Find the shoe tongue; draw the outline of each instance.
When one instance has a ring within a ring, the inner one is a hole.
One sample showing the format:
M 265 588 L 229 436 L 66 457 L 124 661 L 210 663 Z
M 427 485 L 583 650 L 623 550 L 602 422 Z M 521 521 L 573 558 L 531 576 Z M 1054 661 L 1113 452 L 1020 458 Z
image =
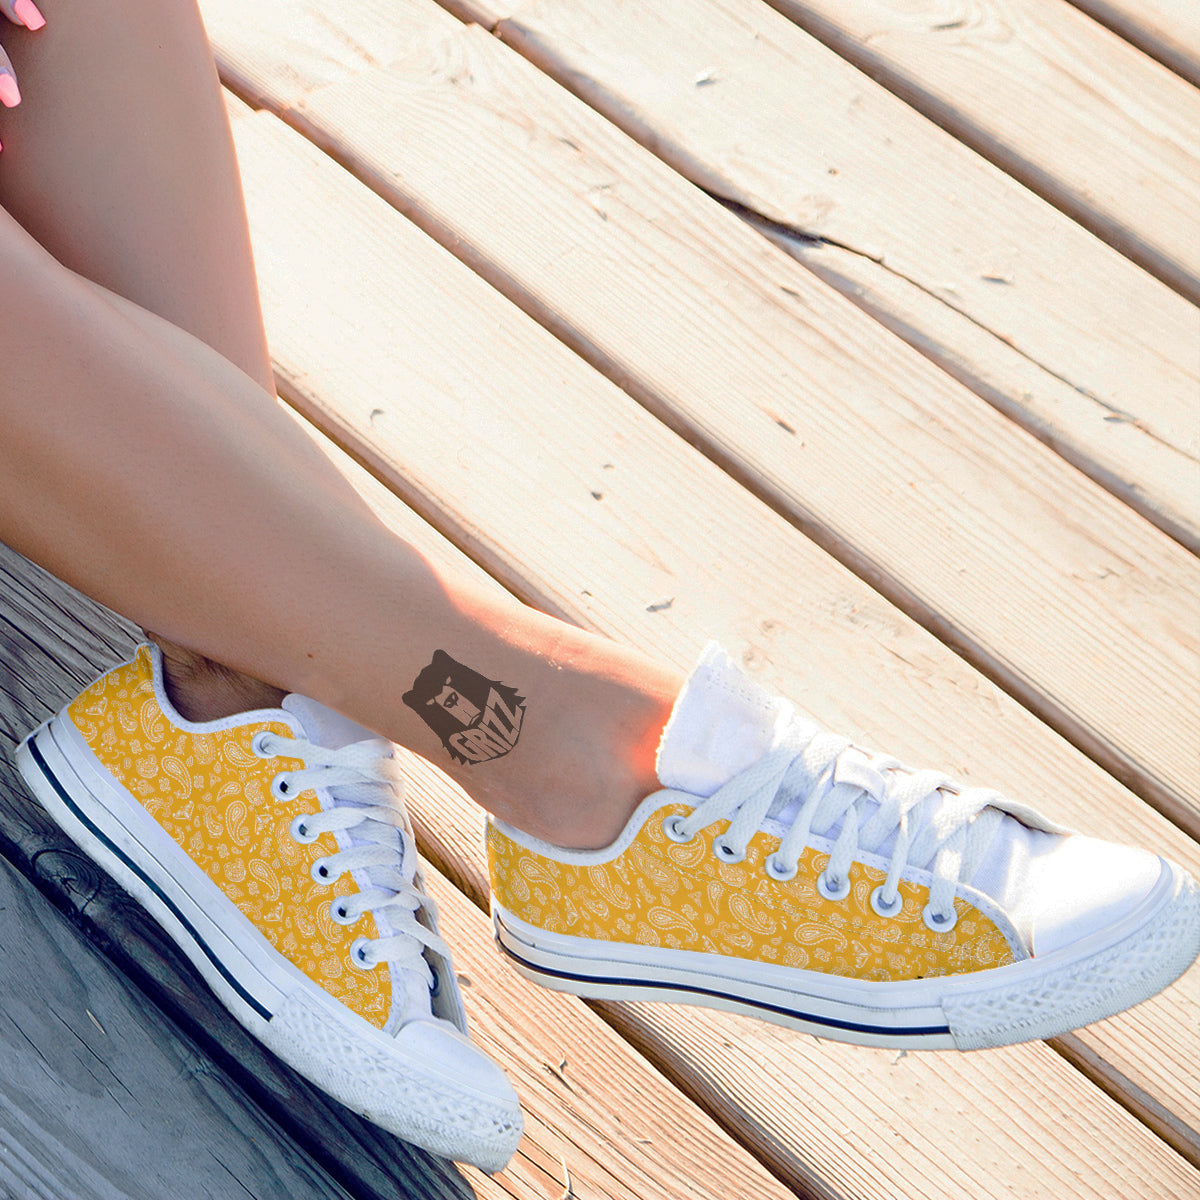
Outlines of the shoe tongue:
M 375 738 L 374 734 L 316 701 L 298 694 L 288 694 L 282 702 L 282 708 L 298 719 L 307 738 L 314 744 L 335 751 L 353 743 Z M 339 805 L 360 807 L 380 802 L 378 784 L 362 784 L 343 784 L 329 790 L 329 795 Z
M 363 727 L 312 699 L 296 694 L 288 694 L 282 702 L 283 709 L 298 719 L 307 738 L 314 744 L 330 750 L 337 750 L 349 745 L 367 740 L 374 740 L 383 745 L 383 740 Z M 329 795 L 336 804 L 354 807 L 376 805 L 380 803 L 380 784 L 365 780 L 361 783 L 342 784 L 329 789 Z M 351 834 L 351 841 L 358 840 Z
M 795 710 L 787 701 L 772 694 L 745 675 L 716 643 L 710 643 L 681 691 L 665 729 L 658 752 L 657 773 L 662 785 L 706 798 L 776 745 Z
M 314 700 L 298 694 L 288 694 L 282 702 L 282 708 L 298 719 L 309 741 L 329 749 L 339 749 L 347 745 L 372 738 L 376 735 Z
M 298 719 L 308 740 L 325 748 L 334 750 L 366 740 L 381 740 L 373 733 L 314 700 L 298 694 L 289 694 L 282 702 L 283 709 Z M 417 864 L 405 862 L 404 845 L 399 830 L 369 820 L 365 825 L 340 835 L 352 845 L 362 845 L 366 840 L 360 831 L 368 828 L 395 845 L 397 862 L 391 867 L 374 866 L 361 868 L 356 872 L 372 885 L 394 891 L 398 882 L 396 873 L 412 877 Z M 410 972 L 392 970 L 393 1010 L 391 1023 L 402 1023 L 414 1019 L 431 1019 L 431 1000 L 427 987 Z M 381 803 L 381 789 L 378 783 L 364 781 L 360 784 L 341 784 L 328 790 L 329 797 L 337 806 L 350 807 L 374 806 Z M 373 912 L 379 937 L 388 937 L 396 932 L 384 909 Z M 411 831 L 405 815 L 405 828 Z

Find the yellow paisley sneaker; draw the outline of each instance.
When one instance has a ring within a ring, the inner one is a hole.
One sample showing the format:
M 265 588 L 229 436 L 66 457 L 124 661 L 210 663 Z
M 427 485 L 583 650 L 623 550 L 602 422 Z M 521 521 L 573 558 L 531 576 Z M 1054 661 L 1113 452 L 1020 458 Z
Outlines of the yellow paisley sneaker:
M 184 950 L 234 1016 L 272 1051 L 338 1100 L 396 1135 L 438 1153 L 496 1172 L 516 1149 L 523 1125 L 517 1099 L 504 1073 L 468 1040 L 461 997 L 433 904 L 424 891 L 391 746 L 305 697 L 287 696 L 281 710 L 263 710 L 201 725 L 177 715 L 163 691 L 159 650 L 143 645 L 132 661 L 106 674 L 20 745 L 17 764 L 35 795 L 71 838 L 144 906 Z
M 1187 873 L 1153 855 L 1070 834 L 990 790 L 961 787 L 939 772 L 912 771 L 821 730 L 742 674 L 716 646 L 710 646 L 681 694 L 662 738 L 657 769 L 663 788 L 642 802 L 616 843 L 597 852 L 564 851 L 492 819 L 487 834 L 496 940 L 520 973 L 549 987 L 595 998 L 678 1001 L 754 1015 L 830 1039 L 893 1048 L 974 1049 L 1057 1035 L 1139 1003 L 1173 982 L 1200 953 L 1200 893 Z

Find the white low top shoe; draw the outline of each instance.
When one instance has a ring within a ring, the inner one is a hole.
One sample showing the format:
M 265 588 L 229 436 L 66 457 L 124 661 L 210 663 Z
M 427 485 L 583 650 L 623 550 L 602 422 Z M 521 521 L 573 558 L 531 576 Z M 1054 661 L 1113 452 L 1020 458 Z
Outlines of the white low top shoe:
M 128 663 L 106 674 L 21 744 L 17 763 L 29 786 L 61 827 L 163 925 L 238 1020 L 276 1054 L 325 1091 L 383 1128 L 436 1153 L 496 1171 L 508 1163 L 522 1132 L 519 1102 L 504 1072 L 468 1040 L 463 1006 L 448 948 L 437 931 L 436 911 L 424 888 L 391 745 L 309 699 L 289 695 L 280 710 L 257 711 L 199 725 L 180 718 L 164 693 L 158 648 L 146 646 Z
M 963 787 L 939 772 L 915 771 L 825 732 L 749 679 L 711 645 L 678 699 L 660 748 L 658 772 L 663 788 L 644 800 L 612 846 L 587 853 L 556 848 L 495 820 L 487 830 L 497 941 L 521 973 L 550 987 L 597 998 L 674 1000 L 747 1013 L 828 1038 L 882 1047 L 973 1049 L 1053 1036 L 1125 1009 L 1153 995 L 1177 978 L 1200 953 L 1200 894 L 1190 875 L 1153 855 L 1069 833 L 991 790 Z

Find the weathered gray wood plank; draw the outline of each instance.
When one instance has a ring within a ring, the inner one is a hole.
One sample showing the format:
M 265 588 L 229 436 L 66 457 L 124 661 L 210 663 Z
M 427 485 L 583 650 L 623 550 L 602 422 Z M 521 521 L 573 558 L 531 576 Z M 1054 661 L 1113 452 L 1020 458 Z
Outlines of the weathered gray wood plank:
M 278 1157 L 313 1158 L 313 1178 L 333 1177 L 361 1200 L 469 1200 L 473 1191 L 452 1166 L 384 1133 L 315 1090 L 267 1052 L 217 1005 L 205 984 L 154 922 L 67 840 L 26 793 L 12 766 L 11 751 L 19 737 L 54 711 L 97 674 L 121 659 L 136 641 L 136 630 L 0 545 L 0 849 L 60 907 L 77 916 L 92 942 L 151 997 L 149 1001 L 129 993 L 130 1012 L 150 1028 L 165 1027 L 159 1008 L 199 1046 L 193 1070 L 205 1073 L 213 1093 L 226 1086 L 234 1097 L 244 1092 L 282 1129 L 272 1132 L 264 1120 L 260 1137 L 274 1136 Z M 127 1152 L 102 1121 L 78 1126 L 77 1157 L 124 1168 Z M 13 1155 L 27 1154 L 34 1163 L 47 1136 L 32 1121 L 24 1132 L 14 1116 L 10 1134 Z M 131 1091 L 124 1100 L 133 1120 L 153 1128 L 161 1096 Z M 214 1103 L 205 1136 L 229 1137 L 229 1127 L 216 1121 L 222 1110 Z M 147 1191 L 146 1199 L 187 1195 L 167 1188 Z M 261 1193 L 266 1197 L 292 1194 L 278 1189 Z M 40 983 L 26 993 L 34 1004 Z M 49 1190 L 59 1200 L 71 1194 Z M 237 1194 L 232 1188 L 212 1196 Z
M 347 1200 L 349 1194 L 272 1124 L 258 1106 L 168 1021 L 128 989 L 126 982 L 13 866 L 0 859 L 0 907 L 5 935 L 0 939 L 0 1163 L 0 1196 L 59 1200 L 223 1200 L 227 1197 Z

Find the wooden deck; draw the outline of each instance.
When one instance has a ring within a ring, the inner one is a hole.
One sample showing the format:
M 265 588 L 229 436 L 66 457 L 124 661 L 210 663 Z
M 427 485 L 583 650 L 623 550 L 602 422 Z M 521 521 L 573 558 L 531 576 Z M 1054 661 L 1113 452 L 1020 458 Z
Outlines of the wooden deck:
M 716 636 L 761 679 L 861 741 L 1021 796 L 1072 826 L 1167 853 L 1200 875 L 1200 14 L 1192 0 L 442 0 L 202 0 L 234 119 L 280 393 L 387 520 L 430 556 L 457 563 L 539 607 L 685 666 Z M 479 1042 L 509 1070 L 525 1106 L 528 1133 L 510 1169 L 495 1178 L 456 1170 L 379 1133 L 310 1089 L 241 1033 L 147 920 L 73 851 L 0 764 L 0 901 L 7 935 L 0 942 L 0 1195 L 16 1197 L 360 1197 L 682 1200 L 1200 1197 L 1200 968 L 1148 1005 L 1061 1039 L 996 1052 L 904 1054 L 834 1045 L 729 1015 L 650 1005 L 587 1004 L 526 986 L 491 948 L 478 811 L 433 768 L 410 757 L 410 799 Z M 132 646 L 136 632 L 6 553 L 0 556 L 0 740 L 4 747 Z

